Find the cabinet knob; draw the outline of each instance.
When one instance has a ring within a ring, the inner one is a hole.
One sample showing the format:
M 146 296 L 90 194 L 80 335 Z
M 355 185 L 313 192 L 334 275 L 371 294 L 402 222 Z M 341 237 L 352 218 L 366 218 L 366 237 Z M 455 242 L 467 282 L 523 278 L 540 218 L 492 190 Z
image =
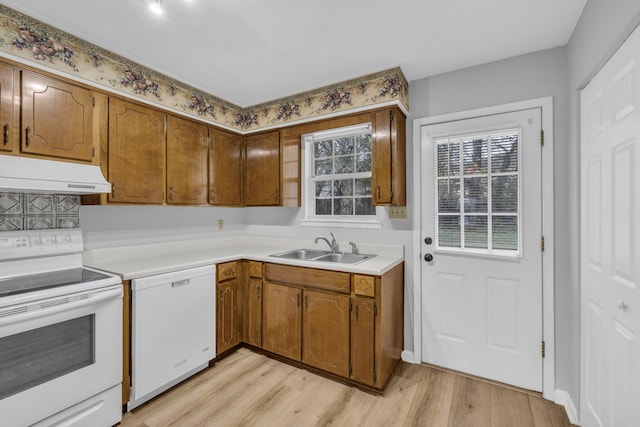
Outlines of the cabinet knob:
M 30 144 L 30 129 L 31 128 L 27 127 L 25 129 L 25 145 L 28 147 Z
M 211 189 L 209 197 L 211 200 L 215 200 L 215 192 L 216 191 L 212 190 Z
M 7 145 L 9 142 L 9 124 L 5 124 L 3 127 L 3 145 Z

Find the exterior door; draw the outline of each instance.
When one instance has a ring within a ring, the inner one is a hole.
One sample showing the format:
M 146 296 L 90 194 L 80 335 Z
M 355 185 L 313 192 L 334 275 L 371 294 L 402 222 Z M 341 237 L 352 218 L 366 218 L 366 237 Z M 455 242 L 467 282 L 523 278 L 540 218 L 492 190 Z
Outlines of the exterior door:
M 422 357 L 425 362 L 537 391 L 542 391 L 542 252 L 541 108 L 525 110 L 425 126 L 421 128 L 422 172 L 421 182 L 422 194 L 421 234 L 422 244 Z
M 640 30 L 633 34 L 581 93 L 581 372 L 581 426 L 637 426 L 640 419 L 640 348 L 637 336 L 640 331 L 640 267 L 638 247 L 640 240 L 640 82 Z

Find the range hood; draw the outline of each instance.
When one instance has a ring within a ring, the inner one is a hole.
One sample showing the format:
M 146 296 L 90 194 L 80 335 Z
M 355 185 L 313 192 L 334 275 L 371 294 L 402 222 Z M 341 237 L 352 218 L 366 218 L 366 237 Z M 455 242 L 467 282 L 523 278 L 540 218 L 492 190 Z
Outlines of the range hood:
M 105 180 L 99 166 L 14 156 L 10 155 L 0 155 L 0 192 L 60 193 L 65 194 L 84 194 L 107 193 L 111 192 L 111 184 Z

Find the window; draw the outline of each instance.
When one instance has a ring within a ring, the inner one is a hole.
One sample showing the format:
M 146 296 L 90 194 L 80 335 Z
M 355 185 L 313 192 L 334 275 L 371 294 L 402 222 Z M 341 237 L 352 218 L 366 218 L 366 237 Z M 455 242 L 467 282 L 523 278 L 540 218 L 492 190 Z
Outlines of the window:
M 360 125 L 313 133 L 304 137 L 306 162 L 305 167 L 306 184 L 305 191 L 306 219 L 318 221 L 367 222 L 375 221 L 376 210 L 372 203 L 371 190 L 372 165 L 371 152 L 371 124 Z
M 463 250 L 467 252 L 518 255 L 520 250 L 520 149 L 521 133 L 519 129 L 509 129 L 491 133 L 441 138 L 435 139 L 436 185 L 436 242 L 439 249 Z

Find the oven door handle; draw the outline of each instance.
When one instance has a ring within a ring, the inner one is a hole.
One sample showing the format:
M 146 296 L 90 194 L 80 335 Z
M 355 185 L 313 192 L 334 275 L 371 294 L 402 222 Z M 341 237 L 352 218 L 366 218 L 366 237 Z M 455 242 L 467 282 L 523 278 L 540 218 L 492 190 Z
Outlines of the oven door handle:
M 94 291 L 69 295 L 62 297 L 57 297 L 48 299 L 41 301 L 33 302 L 16 307 L 10 307 L 5 310 L 0 310 L 0 326 L 5 326 L 34 319 L 97 304 L 104 301 L 117 298 L 122 297 L 123 291 L 121 287 L 100 291 Z M 9 314 L 12 312 L 16 312 L 16 314 Z

